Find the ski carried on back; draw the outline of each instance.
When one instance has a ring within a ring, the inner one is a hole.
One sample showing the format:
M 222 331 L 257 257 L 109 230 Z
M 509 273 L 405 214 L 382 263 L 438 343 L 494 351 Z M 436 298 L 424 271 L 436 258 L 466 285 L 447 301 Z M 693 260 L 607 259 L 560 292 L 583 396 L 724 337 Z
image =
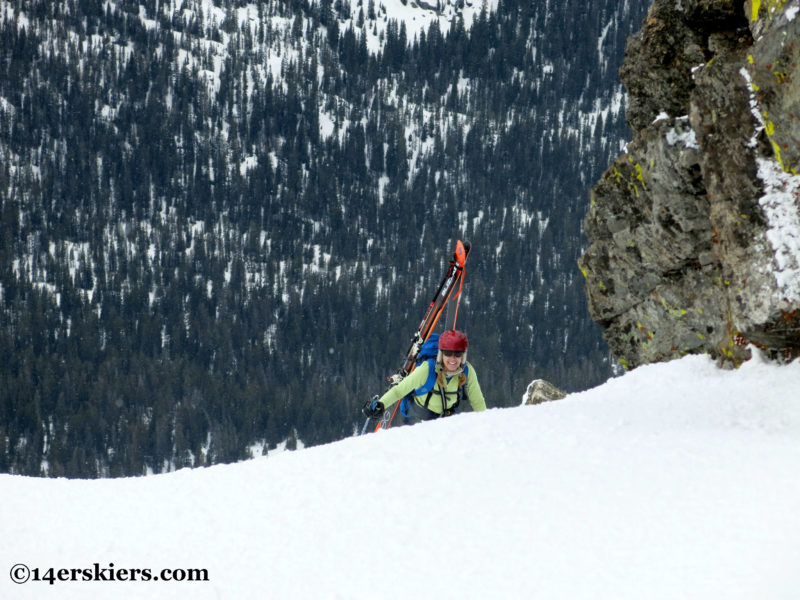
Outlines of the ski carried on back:
M 448 302 L 459 299 L 463 286 L 465 263 L 471 248 L 470 242 L 463 242 L 459 240 L 456 245 L 456 249 L 445 274 L 419 326 L 413 336 L 402 367 L 388 379 L 391 387 L 398 384 L 413 371 L 417 364 L 417 360 L 423 345 L 428 339 L 435 328 Z M 382 429 L 388 429 L 391 425 L 401 402 L 397 402 L 393 406 L 386 409 L 380 419 L 375 419 L 368 417 L 362 429 L 362 435 L 371 429 L 375 431 Z M 458 302 L 454 319 L 457 320 Z

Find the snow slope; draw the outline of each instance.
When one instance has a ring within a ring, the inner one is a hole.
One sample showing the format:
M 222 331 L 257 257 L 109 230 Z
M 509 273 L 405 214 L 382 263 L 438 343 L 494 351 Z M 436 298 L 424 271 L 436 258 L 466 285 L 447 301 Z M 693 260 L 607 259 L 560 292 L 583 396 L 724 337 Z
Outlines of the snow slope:
M 363 20 L 365 24 L 364 30 L 367 34 L 367 46 L 370 52 L 377 53 L 382 49 L 388 23 L 392 20 L 405 24 L 407 39 L 410 43 L 415 39 L 419 39 L 422 33 L 429 30 L 434 21 L 438 22 L 441 31 L 446 34 L 454 20 L 459 16 L 463 19 L 465 28 L 469 29 L 482 10 L 491 13 L 497 9 L 498 0 L 469 0 L 462 2 L 455 0 L 381 0 L 373 1 L 374 9 L 374 16 L 370 18 L 369 0 L 349 0 L 351 18 L 341 22 L 341 28 L 358 28 L 358 23 Z
M 720 371 L 705 357 L 688 357 L 672 363 L 642 367 L 597 388 L 554 403 L 473 414 L 235 464 L 143 478 L 89 481 L 0 476 L 0 598 L 77 598 L 305 599 L 430 598 L 788 599 L 800 597 L 800 364 L 777 367 L 754 358 L 736 372 Z M 209 581 L 192 582 L 11 582 L 10 574 L 24 574 L 18 563 L 45 574 L 48 568 L 87 569 L 86 575 L 111 577 L 111 562 L 118 577 L 123 569 L 207 569 Z

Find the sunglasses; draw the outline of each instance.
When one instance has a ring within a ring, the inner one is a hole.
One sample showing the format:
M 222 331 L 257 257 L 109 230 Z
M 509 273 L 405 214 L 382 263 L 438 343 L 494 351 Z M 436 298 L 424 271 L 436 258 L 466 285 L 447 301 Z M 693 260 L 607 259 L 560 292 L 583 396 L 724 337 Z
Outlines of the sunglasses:
M 464 353 L 464 351 L 460 351 L 442 350 L 443 355 L 449 357 L 463 357 Z

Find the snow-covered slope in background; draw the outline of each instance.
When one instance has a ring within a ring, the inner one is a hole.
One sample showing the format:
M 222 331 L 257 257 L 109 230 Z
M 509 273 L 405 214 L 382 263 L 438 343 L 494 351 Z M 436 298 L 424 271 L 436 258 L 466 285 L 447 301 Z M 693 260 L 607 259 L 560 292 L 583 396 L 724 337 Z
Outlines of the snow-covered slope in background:
M 362 27 L 367 31 L 367 44 L 370 51 L 374 53 L 382 49 L 386 30 L 390 21 L 395 20 L 397 25 L 404 24 L 406 28 L 406 35 L 409 42 L 417 38 L 436 21 L 443 33 L 448 32 L 453 21 L 460 16 L 463 20 L 465 28 L 469 28 L 481 11 L 492 12 L 497 9 L 498 0 L 472 0 L 465 2 L 461 0 L 389 0 L 349 0 L 351 18 L 342 22 L 342 27 L 347 28 L 354 27 L 358 29 Z
M 554 403 L 474 414 L 235 464 L 137 479 L 82 481 L 0 476 L 1 598 L 229 598 L 233 599 L 410 598 L 718 598 L 800 598 L 800 363 L 779 367 L 754 359 L 735 372 L 718 370 L 706 357 L 688 357 L 672 363 L 642 367 L 600 387 Z M 207 569 L 209 581 L 197 582 L 10 582 L 13 565 L 24 564 L 44 575 L 48 569 L 85 569 L 94 577 L 96 562 L 107 578 L 123 569 Z

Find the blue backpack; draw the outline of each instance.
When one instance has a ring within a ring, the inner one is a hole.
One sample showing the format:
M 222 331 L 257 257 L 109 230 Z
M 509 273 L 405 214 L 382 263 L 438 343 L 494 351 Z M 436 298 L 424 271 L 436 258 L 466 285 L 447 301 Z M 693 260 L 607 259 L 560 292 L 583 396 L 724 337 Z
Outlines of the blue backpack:
M 424 362 L 428 362 L 428 377 L 425 383 L 420 387 L 411 392 L 401 400 L 400 411 L 405 418 L 409 418 L 410 403 L 414 401 L 415 396 L 420 396 L 428 394 L 428 401 L 436 385 L 436 374 L 435 365 L 438 354 L 438 341 L 441 334 L 435 333 L 430 335 L 428 339 L 422 346 L 416 360 L 416 366 L 418 367 Z M 458 401 L 456 405 L 459 404 L 463 394 L 462 385 L 458 391 Z M 463 373 L 468 377 L 468 368 L 465 364 Z

